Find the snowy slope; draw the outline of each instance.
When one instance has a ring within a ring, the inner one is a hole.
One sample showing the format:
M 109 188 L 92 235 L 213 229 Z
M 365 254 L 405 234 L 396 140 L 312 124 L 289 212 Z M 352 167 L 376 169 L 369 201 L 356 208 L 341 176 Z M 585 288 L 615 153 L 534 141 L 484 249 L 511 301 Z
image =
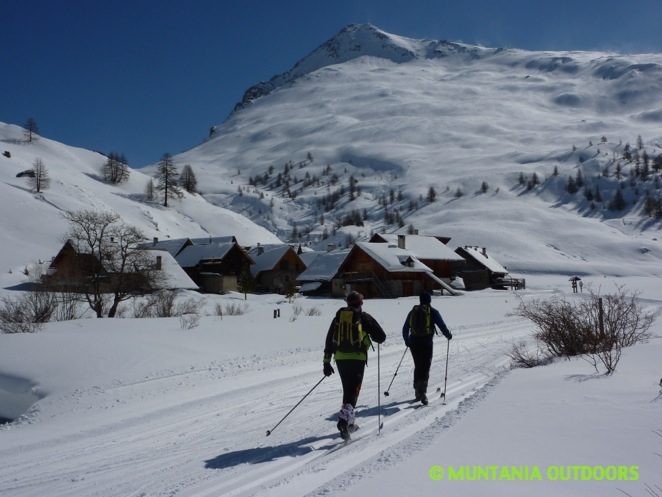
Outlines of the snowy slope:
M 84 320 L 49 324 L 40 334 L 0 335 L 0 415 L 10 416 L 9 405 L 28 410 L 17 422 L 0 427 L 0 494 L 14 497 L 147 495 L 222 496 L 387 495 L 571 495 L 618 495 L 618 488 L 635 496 L 662 484 L 659 471 L 659 422 L 662 403 L 658 383 L 662 328 L 657 323 L 651 343 L 627 350 L 615 376 L 597 377 L 585 360 L 563 361 L 546 368 L 509 373 L 506 353 L 512 344 L 529 338 L 532 324 L 509 314 L 519 300 L 510 292 L 488 291 L 457 297 L 435 297 L 433 304 L 442 312 L 454 336 L 450 344 L 446 406 L 440 402 L 437 387 L 443 388 L 446 340 L 438 339 L 430 377 L 430 406 L 422 408 L 411 403 L 413 363 L 406 357 L 387 397 L 382 395 L 404 352 L 400 331 L 403 319 L 417 299 L 369 300 L 364 305 L 387 330 L 387 342 L 369 358 L 358 407 L 359 430 L 350 446 L 342 447 L 334 425 L 342 391 L 337 374 L 327 379 L 275 430 L 274 426 L 322 377 L 321 359 L 325 331 L 339 304 L 327 299 L 298 299 L 291 305 L 277 296 L 250 296 L 243 316 L 204 316 L 198 328 L 183 331 L 176 319 Z M 637 465 L 640 477 L 637 481 L 567 482 L 430 481 L 427 473 L 431 465 L 496 465 Z M 618 283 L 641 290 L 647 308 L 661 313 L 660 278 L 585 279 L 608 290 Z M 570 291 L 565 277 L 536 277 L 521 297 L 543 297 Z M 207 306 L 244 303 L 242 294 L 208 298 Z M 296 307 L 319 310 L 319 316 L 294 315 Z M 271 310 L 281 308 L 281 319 L 273 319 Z M 379 435 L 378 419 L 385 423 Z
M 0 245 L 2 249 L 2 272 L 23 267 L 39 259 L 46 260 L 55 255 L 61 246 L 68 226 L 62 215 L 65 211 L 82 209 L 109 210 L 120 214 L 123 220 L 142 229 L 148 238 L 158 238 L 231 234 L 237 236 L 241 243 L 275 242 L 278 238 L 240 215 L 208 203 L 201 196 L 187 195 L 168 209 L 164 208 L 157 202 L 147 202 L 144 198 L 144 191 L 149 178 L 140 171 L 132 170 L 129 181 L 118 186 L 109 185 L 101 180 L 101 169 L 106 160 L 101 154 L 69 146 L 41 137 L 31 143 L 25 142 L 22 129 L 16 126 L 0 123 L 0 152 L 9 152 L 11 158 L 0 154 L 0 206 L 3 216 L 0 232 Z M 50 187 L 39 194 L 34 193 L 27 177 L 16 178 L 17 173 L 32 168 L 36 158 L 41 158 L 47 169 L 51 180 Z
M 282 238 L 289 238 L 294 226 L 312 235 L 302 238 L 316 244 L 338 219 L 354 210 L 367 213 L 366 225 L 351 232 L 366 237 L 373 230 L 396 231 L 398 224 L 384 225 L 384 208 L 377 202 L 391 190 L 402 193 L 404 199 L 388 205 L 388 210 L 399 209 L 406 225 L 452 237 L 452 244 L 486 245 L 511 269 L 534 269 L 542 258 L 554 271 L 578 272 L 577 262 L 591 271 L 608 271 L 601 254 L 614 243 L 623 256 L 658 264 L 661 254 L 657 236 L 660 224 L 641 213 L 645 191 L 660 196 L 660 180 L 630 186 L 627 179 L 635 163 L 623 161 L 627 209 L 613 213 L 606 208 L 619 185 L 614 175 L 616 159 L 641 136 L 644 149 L 651 158 L 661 154 L 662 54 L 621 55 L 603 52 L 536 52 L 482 48 L 446 42 L 410 39 L 386 33 L 373 26 L 358 25 L 347 27 L 288 71 L 248 91 L 242 103 L 206 142 L 178 156 L 179 161 L 192 164 L 204 184 L 203 192 L 210 201 L 245 214 L 259 224 L 277 230 Z M 593 207 L 580 190 L 575 196 L 564 193 L 565 182 L 580 170 L 592 189 L 598 187 L 606 199 Z M 329 212 L 320 207 L 319 200 L 342 186 L 345 190 L 341 201 Z M 291 160 L 291 198 L 275 178 Z M 535 172 L 542 184 L 529 191 L 517 183 L 520 172 L 530 179 Z M 347 193 L 350 175 L 357 180 L 362 192 L 351 202 Z M 435 188 L 438 197 L 432 205 L 425 200 L 430 186 Z M 269 181 L 248 187 L 249 180 L 266 175 Z M 334 185 L 324 171 L 327 165 L 338 178 Z M 490 219 L 487 231 L 476 225 L 478 219 Z M 304 186 L 305 174 L 321 182 Z M 530 231 L 545 227 L 533 241 Z M 605 167 L 610 167 L 610 177 L 600 176 Z M 560 176 L 552 177 L 555 166 Z

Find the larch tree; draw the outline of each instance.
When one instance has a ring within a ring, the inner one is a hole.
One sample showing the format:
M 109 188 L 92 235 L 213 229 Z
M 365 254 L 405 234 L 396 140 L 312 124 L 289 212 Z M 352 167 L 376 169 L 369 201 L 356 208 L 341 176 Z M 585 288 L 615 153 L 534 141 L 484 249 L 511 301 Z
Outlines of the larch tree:
M 179 183 L 181 187 L 185 189 L 189 193 L 197 193 L 197 179 L 195 175 L 191 166 L 187 164 L 183 167 L 182 172 L 179 179 Z
M 39 132 L 37 124 L 34 118 L 29 117 L 26 122 L 24 126 L 26 140 L 29 144 L 36 138 L 35 135 Z
M 168 208 L 168 202 L 169 198 L 181 198 L 183 195 L 182 191 L 178 183 L 179 174 L 175 165 L 171 154 L 165 153 L 158 165 L 157 172 L 158 170 L 158 183 L 156 187 L 157 190 L 163 193 L 164 199 L 164 206 Z
M 30 177 L 32 184 L 37 193 L 41 192 L 45 189 L 49 187 L 50 181 L 48 170 L 43 162 L 41 158 L 36 158 L 33 164 L 32 173 Z

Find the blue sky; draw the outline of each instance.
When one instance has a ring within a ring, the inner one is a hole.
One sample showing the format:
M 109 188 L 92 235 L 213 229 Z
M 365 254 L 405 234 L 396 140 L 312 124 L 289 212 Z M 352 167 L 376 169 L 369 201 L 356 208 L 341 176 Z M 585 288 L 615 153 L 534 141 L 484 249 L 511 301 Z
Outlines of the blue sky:
M 286 1 L 170 0 L 0 0 L 0 121 L 22 125 L 30 115 L 36 119 L 42 135 L 68 144 L 105 152 L 122 152 L 135 168 L 158 160 L 165 152 L 178 153 L 201 142 L 211 125 L 221 123 L 249 86 L 285 70 L 348 24 L 370 22 L 389 32 L 415 38 L 445 39 L 496 47 L 514 47 L 535 50 L 610 50 L 622 52 L 662 52 L 662 0 L 561 0 L 551 1 L 521 0 L 482 0 L 447 2 L 443 0 Z

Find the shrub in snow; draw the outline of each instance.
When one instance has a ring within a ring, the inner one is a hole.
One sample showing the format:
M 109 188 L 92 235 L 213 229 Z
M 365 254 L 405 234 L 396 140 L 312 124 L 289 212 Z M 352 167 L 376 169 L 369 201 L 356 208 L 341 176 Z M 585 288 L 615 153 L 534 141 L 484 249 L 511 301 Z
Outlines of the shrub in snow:
M 550 354 L 543 351 L 538 347 L 536 348 L 535 352 L 531 351 L 524 342 L 520 342 L 520 343 L 513 345 L 511 352 L 508 354 L 512 361 L 512 366 L 520 368 L 531 368 L 547 364 L 552 361 L 552 356 Z
M 199 325 L 199 314 L 183 314 L 179 316 L 180 325 L 183 330 L 189 330 L 194 328 Z
M 44 323 L 50 320 L 57 307 L 57 302 L 53 294 L 48 292 L 36 291 L 31 291 L 16 297 L 3 297 L 0 301 L 0 330 L 6 333 L 21 333 L 34 332 L 40 329 Z
M 315 307 L 313 307 L 306 310 L 305 313 L 306 316 L 319 316 L 322 314 L 319 308 Z
M 597 371 L 600 364 L 605 370 L 605 374 L 611 374 L 615 369 L 621 357 L 622 348 L 644 341 L 649 335 L 648 331 L 654 320 L 654 314 L 643 310 L 640 306 L 636 294 L 632 294 L 619 287 L 615 293 L 603 296 L 590 290 L 585 298 L 569 301 L 564 298 L 555 298 L 548 300 L 521 301 L 515 313 L 534 322 L 538 329 L 534 336 L 550 356 L 566 357 L 578 355 L 585 355 Z
M 223 315 L 228 315 L 232 316 L 245 314 L 247 309 L 246 307 L 236 303 L 232 303 L 230 304 L 226 304 L 223 309 Z

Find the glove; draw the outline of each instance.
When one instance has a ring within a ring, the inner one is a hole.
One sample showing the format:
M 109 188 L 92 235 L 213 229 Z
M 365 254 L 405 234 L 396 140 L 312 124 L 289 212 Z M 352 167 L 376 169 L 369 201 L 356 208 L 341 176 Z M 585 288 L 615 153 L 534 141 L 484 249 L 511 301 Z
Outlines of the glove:
M 404 342 L 406 346 L 406 347 L 410 347 L 410 337 L 408 336 L 404 338 Z
M 452 339 L 452 335 L 449 330 L 448 334 L 447 339 L 450 340 Z
M 334 374 L 334 370 L 330 363 L 328 362 L 324 362 L 323 367 L 323 372 L 324 376 L 329 376 L 333 374 Z

